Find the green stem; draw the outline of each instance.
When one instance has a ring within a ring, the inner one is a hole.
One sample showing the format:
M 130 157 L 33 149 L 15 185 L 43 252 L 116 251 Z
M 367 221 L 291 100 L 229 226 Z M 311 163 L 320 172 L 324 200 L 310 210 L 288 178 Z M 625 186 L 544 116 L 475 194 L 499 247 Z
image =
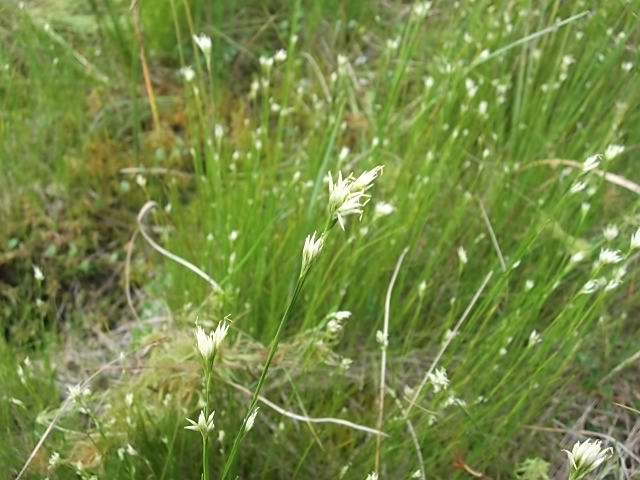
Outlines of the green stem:
M 209 479 L 209 475 L 207 465 L 208 465 L 207 444 L 207 436 L 203 435 L 203 441 L 202 462 L 202 466 L 203 472 L 202 476 L 203 480 L 207 480 Z
M 208 422 L 209 414 L 209 400 L 210 396 L 211 376 L 211 368 L 207 365 L 205 365 L 206 384 L 205 389 L 205 405 L 204 410 L 205 414 L 205 418 Z M 202 456 L 203 480 L 209 480 L 210 477 L 208 467 L 208 434 L 203 436 L 203 449 Z
M 298 298 L 303 286 L 309 270 L 308 268 L 304 274 L 300 276 L 296 284 L 293 294 L 279 325 L 274 338 L 273 342 L 253 396 L 248 412 L 244 419 L 241 427 L 235 439 L 229 456 L 227 459 L 221 479 L 223 480 L 227 479 L 238 450 L 240 442 L 244 434 L 245 425 L 248 417 L 253 411 L 257 403 L 258 397 L 266 378 L 267 373 L 276 351 L 281 337 L 285 327 L 291 315 L 292 310 Z

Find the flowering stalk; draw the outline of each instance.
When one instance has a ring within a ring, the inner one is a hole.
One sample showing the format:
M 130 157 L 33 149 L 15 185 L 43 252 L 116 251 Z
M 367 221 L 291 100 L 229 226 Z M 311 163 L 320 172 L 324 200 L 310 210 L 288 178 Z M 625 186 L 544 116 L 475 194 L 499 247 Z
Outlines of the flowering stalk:
M 329 193 L 328 218 L 322 233 L 316 240 L 316 233 L 307 237 L 303 246 L 301 271 L 299 275 L 291 297 L 279 324 L 249 407 L 226 462 L 221 479 L 225 480 L 229 477 L 231 468 L 238 451 L 240 442 L 253 426 L 257 410 L 258 397 L 266 379 L 266 376 L 278 347 L 282 334 L 286 326 L 303 287 L 311 267 L 317 258 L 322 249 L 329 230 L 337 223 L 344 229 L 344 217 L 351 215 L 362 215 L 362 209 L 371 196 L 366 193 L 383 168 L 379 166 L 369 171 L 366 171 L 357 178 L 350 175 L 344 180 L 340 172 L 335 185 L 330 174 Z
M 228 332 L 228 324 L 222 321 L 218 326 L 215 331 L 206 334 L 202 327 L 196 324 L 196 344 L 197 350 L 201 358 L 205 380 L 205 409 L 201 411 L 197 422 L 190 419 L 186 419 L 191 425 L 185 427 L 185 429 L 201 432 L 203 445 L 202 454 L 202 480 L 209 480 L 208 462 L 208 439 L 209 435 L 214 428 L 214 411 L 209 412 L 209 402 L 211 386 L 211 372 L 213 368 L 215 358 L 219 350 L 222 343 Z

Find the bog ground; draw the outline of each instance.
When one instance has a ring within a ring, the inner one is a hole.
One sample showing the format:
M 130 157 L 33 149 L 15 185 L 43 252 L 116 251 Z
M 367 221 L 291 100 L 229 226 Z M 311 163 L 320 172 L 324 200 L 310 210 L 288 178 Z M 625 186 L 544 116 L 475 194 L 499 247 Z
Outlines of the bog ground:
M 420 2 L 319 0 L 208 2 L 197 0 L 31 0 L 0 3 L 0 478 L 45 479 L 501 479 L 634 479 L 640 475 L 639 293 L 640 196 L 640 3 L 634 0 L 586 1 L 473 0 Z

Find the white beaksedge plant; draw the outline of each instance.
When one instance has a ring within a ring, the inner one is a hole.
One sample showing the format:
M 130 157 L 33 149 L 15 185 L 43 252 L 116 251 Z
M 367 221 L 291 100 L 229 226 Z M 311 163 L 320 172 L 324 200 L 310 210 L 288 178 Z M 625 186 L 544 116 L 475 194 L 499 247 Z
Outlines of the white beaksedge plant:
M 571 466 L 571 471 L 569 476 L 569 480 L 581 480 L 585 478 L 607 460 L 613 456 L 613 449 L 610 447 L 603 449 L 601 447 L 601 441 L 597 440 L 595 441 L 588 439 L 583 442 L 577 441 L 571 451 L 563 450 L 568 456 Z
M 200 432 L 202 436 L 203 449 L 202 450 L 203 480 L 210 480 L 209 472 L 206 466 L 208 465 L 208 439 L 209 435 L 214 428 L 214 419 L 215 411 L 210 411 L 208 404 L 210 396 L 211 386 L 211 372 L 213 368 L 215 359 L 228 332 L 229 326 L 226 318 L 219 323 L 215 330 L 207 334 L 201 326 L 196 323 L 195 342 L 196 349 L 200 357 L 203 369 L 203 377 L 205 380 L 205 407 L 201 411 L 197 422 L 188 418 L 186 420 L 191 424 L 183 428 Z
M 323 232 L 316 238 L 317 231 L 306 237 L 302 250 L 301 269 L 291 297 L 278 326 L 263 368 L 242 426 L 235 439 L 223 469 L 221 480 L 228 480 L 231 473 L 231 469 L 243 437 L 250 431 L 254 424 L 257 411 L 258 398 L 265 381 L 267 373 L 278 347 L 282 334 L 301 291 L 311 267 L 321 252 L 329 232 L 337 222 L 344 231 L 345 225 L 344 218 L 350 215 L 362 215 L 364 206 L 368 203 L 370 196 L 366 192 L 372 187 L 372 183 L 382 171 L 383 166 L 378 166 L 370 170 L 366 171 L 356 178 L 351 174 L 345 179 L 339 171 L 336 183 L 329 172 L 329 184 L 328 215 Z

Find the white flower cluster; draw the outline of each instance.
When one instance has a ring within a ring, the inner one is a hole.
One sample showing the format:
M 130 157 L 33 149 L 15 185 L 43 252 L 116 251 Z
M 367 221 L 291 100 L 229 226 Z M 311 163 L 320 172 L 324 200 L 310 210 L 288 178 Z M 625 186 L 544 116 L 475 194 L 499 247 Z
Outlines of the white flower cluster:
M 570 477 L 571 480 L 581 480 L 585 478 L 607 460 L 613 456 L 613 450 L 611 447 L 602 449 L 600 440 L 593 441 L 589 439 L 581 443 L 578 440 L 571 451 L 563 450 L 568 456 L 572 469 Z
M 378 166 L 371 170 L 366 171 L 356 179 L 352 174 L 344 179 L 339 171 L 337 181 L 334 183 L 330 172 L 329 174 L 329 208 L 331 216 L 336 219 L 342 229 L 344 230 L 344 217 L 351 215 L 357 215 L 361 216 L 363 212 L 362 208 L 367 204 L 371 196 L 366 193 L 372 186 L 372 183 L 382 171 L 383 166 Z
M 212 360 L 222 343 L 228 332 L 229 325 L 225 322 L 221 322 L 218 326 L 215 331 L 206 334 L 202 328 L 198 325 L 196 325 L 196 343 L 198 352 L 206 362 Z

